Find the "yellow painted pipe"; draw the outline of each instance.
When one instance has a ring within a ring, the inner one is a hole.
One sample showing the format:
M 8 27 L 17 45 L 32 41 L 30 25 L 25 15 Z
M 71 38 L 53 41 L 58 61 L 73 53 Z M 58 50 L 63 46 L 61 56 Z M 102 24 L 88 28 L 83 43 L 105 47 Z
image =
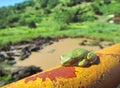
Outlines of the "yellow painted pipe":
M 85 68 L 86 67 L 64 67 L 58 66 L 60 67 L 53 68 L 50 70 L 39 73 L 23 79 L 12 83 L 2 87 L 3 88 L 115 88 L 120 82 L 120 75 L 119 77 L 120 71 L 120 44 L 117 44 L 112 46 L 96 52 L 100 59 L 100 63 L 97 65 L 93 65 L 89 67 Z

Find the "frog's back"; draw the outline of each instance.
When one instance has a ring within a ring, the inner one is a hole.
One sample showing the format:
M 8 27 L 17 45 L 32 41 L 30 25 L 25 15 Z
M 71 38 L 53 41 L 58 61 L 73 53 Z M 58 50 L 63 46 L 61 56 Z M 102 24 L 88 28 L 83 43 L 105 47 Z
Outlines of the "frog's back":
M 86 57 L 89 51 L 85 49 L 81 48 L 75 48 L 77 49 L 73 50 L 73 57 L 75 57 L 78 58 L 76 57 L 82 58 Z
M 88 53 L 89 51 L 85 49 L 81 48 L 77 48 L 73 50 L 65 54 L 64 53 L 64 57 L 77 58 L 85 58 L 85 57 Z

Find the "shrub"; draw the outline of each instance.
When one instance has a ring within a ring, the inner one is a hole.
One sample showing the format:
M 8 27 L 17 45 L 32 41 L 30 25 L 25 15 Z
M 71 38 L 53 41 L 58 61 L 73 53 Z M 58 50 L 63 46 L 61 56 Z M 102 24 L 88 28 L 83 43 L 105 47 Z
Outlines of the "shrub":
M 87 12 L 85 13 L 84 13 L 80 15 L 78 15 L 78 20 L 79 22 L 88 21 L 92 21 L 98 18 L 94 16 L 96 15 L 92 12 Z
M 56 6 L 58 4 L 59 0 L 48 0 L 47 6 L 48 8 L 52 8 Z
M 60 4 L 61 3 L 66 6 L 74 6 L 78 4 L 79 4 L 85 0 L 60 0 Z
M 60 8 L 60 9 L 55 11 L 55 12 L 51 14 L 51 19 L 52 17 L 53 21 L 60 23 L 60 22 L 70 24 L 68 23 L 73 22 L 75 12 L 70 10 L 71 9 L 66 9 Z
M 48 0 L 38 0 L 40 4 L 40 7 L 43 8 L 47 6 L 47 4 Z
M 29 23 L 28 21 L 28 27 L 31 28 L 36 28 L 37 27 L 34 21 L 30 21 Z
M 21 19 L 20 18 L 19 23 L 21 26 L 25 26 L 26 24 L 26 23 L 25 19 Z

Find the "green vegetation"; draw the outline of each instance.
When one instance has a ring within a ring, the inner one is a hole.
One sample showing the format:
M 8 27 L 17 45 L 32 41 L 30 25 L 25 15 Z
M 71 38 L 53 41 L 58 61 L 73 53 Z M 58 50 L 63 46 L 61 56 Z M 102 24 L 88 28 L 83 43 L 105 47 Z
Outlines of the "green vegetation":
M 107 40 L 116 42 L 120 42 L 119 36 L 120 36 L 119 31 L 120 33 L 120 25 L 107 23 L 107 15 L 112 14 L 120 14 L 119 10 L 120 6 L 120 4 L 119 6 L 120 0 L 28 0 L 20 4 L 16 4 L 15 6 L 3 7 L 0 8 L 0 14 L 1 12 L 0 19 L 0 45 L 2 46 L 9 43 L 14 43 L 23 40 L 30 40 L 37 37 L 42 36 L 46 38 L 49 37 L 55 38 L 56 37 L 66 37 L 64 36 L 73 37 L 84 37 L 96 39 L 101 40 Z
M 0 64 L 0 72 L 1 74 L 0 79 L 0 83 L 3 81 L 7 82 L 11 80 L 12 77 L 10 77 L 12 76 L 7 74 L 10 72 L 4 69 L 11 66 L 9 62 L 3 62 L 1 63 Z M 3 75 L 3 73 L 4 73 L 4 74 Z

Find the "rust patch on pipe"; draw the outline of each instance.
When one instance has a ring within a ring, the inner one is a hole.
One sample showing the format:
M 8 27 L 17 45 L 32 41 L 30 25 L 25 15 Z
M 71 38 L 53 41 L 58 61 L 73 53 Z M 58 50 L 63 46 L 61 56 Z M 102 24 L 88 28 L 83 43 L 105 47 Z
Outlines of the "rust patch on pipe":
M 59 67 L 61 68 L 54 69 L 50 71 L 45 72 L 41 74 L 41 73 L 33 76 L 25 79 L 25 83 L 29 82 L 30 81 L 34 81 L 38 78 L 41 78 L 43 82 L 44 80 L 45 82 L 46 78 L 48 78 L 52 80 L 56 80 L 56 78 L 71 78 L 76 77 L 75 73 L 75 69 L 72 67 Z

